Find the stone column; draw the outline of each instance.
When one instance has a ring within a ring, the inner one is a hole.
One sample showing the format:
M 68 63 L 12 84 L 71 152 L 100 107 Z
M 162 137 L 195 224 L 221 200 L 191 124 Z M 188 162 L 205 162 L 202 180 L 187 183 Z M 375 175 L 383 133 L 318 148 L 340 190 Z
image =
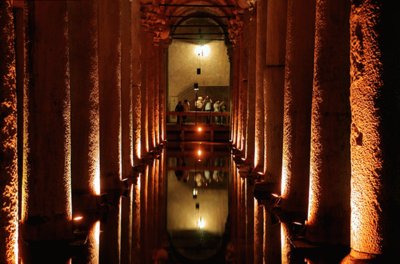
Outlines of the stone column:
M 239 66 L 240 62 L 239 57 L 240 47 L 241 46 L 237 45 L 231 49 L 234 51 L 232 52 L 231 69 L 231 82 L 230 86 L 232 87 L 232 96 L 231 119 L 231 137 L 232 145 L 237 148 L 238 138 L 238 109 L 239 103 L 238 105 L 239 75 Z
M 287 25 L 286 48 L 285 71 L 284 104 L 283 144 L 282 167 L 281 193 L 282 199 L 282 206 L 285 210 L 301 212 L 305 215 L 307 214 L 308 202 L 310 150 L 311 105 L 313 74 L 314 31 L 315 25 L 315 0 L 306 0 L 302 1 L 288 0 L 287 15 Z
M 99 104 L 98 59 L 97 2 L 93 0 L 88 1 L 68 1 L 69 53 L 70 67 L 71 97 L 71 157 L 72 189 L 74 193 L 89 195 L 100 194 L 99 155 Z M 74 211 L 81 202 L 74 203 Z M 77 196 L 73 194 L 73 198 L 82 199 L 81 195 Z
M 245 151 L 245 160 L 253 165 L 254 160 L 255 142 L 255 116 L 256 94 L 256 38 L 254 38 L 256 31 L 256 21 L 254 17 L 250 12 L 246 12 L 246 20 L 248 27 L 247 29 L 243 31 L 242 35 L 245 40 L 247 40 L 247 45 L 248 45 L 245 49 L 248 55 L 243 58 L 245 60 L 243 64 L 246 64 L 247 67 L 244 66 L 246 70 L 246 79 L 241 79 L 243 85 L 247 87 L 247 104 L 248 106 L 246 116 L 247 120 L 246 133 L 247 137 Z
M 400 156 L 399 123 L 400 101 L 399 88 L 400 84 L 399 71 L 400 50 L 398 44 L 400 40 L 400 32 L 392 27 L 399 22 L 398 11 L 393 1 L 364 1 L 353 1 L 351 5 L 350 22 L 350 35 L 351 81 L 350 94 L 352 119 L 351 132 L 351 209 L 351 253 L 342 263 L 357 263 L 361 261 L 368 263 L 391 263 L 391 256 L 399 256 L 399 220 L 398 208 L 400 208 L 399 197 L 400 184 L 399 177 Z M 379 259 L 383 256 L 387 257 L 383 260 Z
M 17 105 L 15 61 L 14 38 L 14 30 L 12 8 L 11 1 L 7 0 L 0 2 L 0 55 L 1 59 L 0 68 L 0 111 L 1 115 L 0 124 L 1 128 L 0 133 L 0 169 L 1 173 L 0 180 L 1 203 L 0 216 L 0 263 L 18 263 L 18 257 L 18 180 L 17 155 Z
M 140 59 L 142 63 L 141 90 L 141 113 L 142 111 L 141 120 L 141 158 L 148 153 L 150 145 L 149 144 L 149 121 L 148 115 L 149 117 L 148 106 L 149 102 L 148 101 L 148 89 L 149 83 L 148 85 L 147 75 L 149 70 L 148 66 L 149 62 L 149 45 L 151 45 L 151 34 L 143 30 L 142 29 L 140 33 L 141 39 L 141 57 Z
M 37 1 L 29 3 L 30 27 L 31 77 L 25 105 L 25 142 L 23 155 L 26 159 L 24 164 L 22 223 L 23 228 L 22 235 L 24 239 L 29 241 L 48 240 L 68 240 L 72 238 L 72 229 L 71 220 L 72 214 L 71 197 L 70 114 L 70 86 L 69 79 L 68 58 L 67 1 Z
M 141 100 L 141 69 L 142 65 L 141 60 L 141 46 L 140 23 L 140 5 L 139 1 L 132 1 L 131 22 L 132 20 L 131 30 L 132 38 L 131 36 L 132 46 L 132 92 L 132 104 L 131 102 L 132 110 L 132 126 L 133 133 L 132 137 L 133 153 L 133 162 L 134 166 L 138 165 L 141 157 L 141 117 L 142 113 Z
M 310 188 L 306 238 L 314 242 L 329 243 L 343 245 L 349 245 L 350 205 L 350 156 L 349 137 L 348 133 L 350 129 L 349 86 L 349 17 L 349 2 L 345 0 L 337 1 L 324 1 L 316 0 L 316 23 L 314 61 L 314 73 L 312 107 L 310 167 Z M 342 228 L 332 228 L 332 224 L 337 226 Z
M 99 8 L 99 73 L 100 105 L 100 160 L 101 188 L 103 192 L 110 191 L 117 188 L 121 177 L 121 38 L 120 19 L 121 5 L 120 1 L 108 0 L 98 2 Z
M 167 110 L 166 106 L 167 82 L 167 68 L 168 64 L 167 57 L 167 52 L 168 48 L 167 44 L 162 44 L 160 54 L 160 92 L 159 97 L 160 125 L 160 139 L 161 143 L 165 142 L 166 140 L 166 110 Z
M 254 262 L 252 263 L 261 263 L 261 264 L 265 262 L 265 254 L 263 246 L 264 235 L 263 235 L 266 230 L 264 230 L 264 213 L 263 206 L 257 201 L 259 200 L 254 199 L 254 249 L 253 247 Z
M 99 9 L 99 72 L 100 104 L 100 157 L 101 187 L 102 192 L 113 194 L 110 197 L 111 204 L 106 225 L 102 229 L 102 237 L 100 245 L 100 263 L 119 263 L 120 259 L 120 252 L 119 231 L 121 226 L 119 209 L 120 203 L 119 191 L 121 175 L 121 87 L 121 24 L 120 20 L 121 8 L 121 1 L 107 0 L 102 1 L 98 1 Z
M 159 146 L 160 142 L 160 110 L 159 112 L 160 104 L 160 92 L 161 86 L 160 88 L 161 61 L 161 50 L 160 43 L 157 43 L 154 47 L 154 61 L 153 59 L 154 65 L 154 96 L 152 99 L 154 103 L 154 122 L 153 120 L 154 128 L 154 145 L 155 147 Z
M 246 144 L 247 136 L 246 132 L 247 122 L 247 111 L 248 107 L 247 102 L 247 92 L 248 88 L 247 86 L 247 82 L 243 82 L 243 78 L 247 78 L 247 61 L 245 55 L 245 45 L 244 41 L 248 41 L 243 39 L 242 44 L 240 55 L 240 77 L 238 85 L 239 87 L 239 128 L 240 130 L 238 146 L 239 150 L 243 153 L 245 153 Z
M 265 1 L 257 1 L 256 12 L 254 19 L 256 19 L 256 62 L 255 72 L 256 76 L 255 109 L 255 143 L 254 164 L 255 170 L 263 172 L 264 148 L 264 88 L 263 79 L 266 54 L 266 16 L 262 13 L 265 11 L 262 7 Z
M 149 146 L 149 150 L 153 150 L 155 146 L 155 127 L 154 123 L 155 119 L 155 73 L 156 73 L 155 68 L 156 63 L 155 62 L 156 59 L 152 33 L 147 33 L 146 36 L 148 48 L 147 49 L 148 55 L 146 63 L 146 74 L 145 76 L 146 80 L 147 108 L 148 116 L 147 114 L 148 122 L 148 130 Z
M 286 22 L 287 15 L 287 0 L 268 0 L 268 4 L 264 1 L 259 2 L 266 17 L 266 25 L 266 67 L 264 73 L 264 98 L 265 102 L 264 109 L 264 161 L 264 172 L 266 172 L 265 180 L 272 182 L 280 189 L 282 162 L 282 145 L 283 123 L 283 97 L 284 83 L 285 61 Z M 279 194 L 279 189 L 275 191 Z
M 126 180 L 127 186 L 124 187 L 124 195 L 121 200 L 121 252 L 120 254 L 121 264 L 131 264 L 131 256 L 132 240 L 130 235 L 131 233 L 131 224 L 130 217 L 132 214 L 132 205 L 131 200 L 126 197 L 129 193 L 131 186 L 133 159 L 133 139 L 132 104 L 132 36 L 131 29 L 132 25 L 131 4 L 131 0 L 121 0 L 121 14 L 120 18 L 121 28 L 121 109 L 121 147 L 122 156 L 121 160 L 122 164 L 122 173 L 121 177 Z

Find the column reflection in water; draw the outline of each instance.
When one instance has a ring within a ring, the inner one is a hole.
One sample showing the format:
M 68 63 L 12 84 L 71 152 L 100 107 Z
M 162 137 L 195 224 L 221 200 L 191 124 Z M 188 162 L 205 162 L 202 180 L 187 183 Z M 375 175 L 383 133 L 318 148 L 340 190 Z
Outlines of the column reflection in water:
M 169 260 L 182 262 L 197 261 L 211 261 L 201 263 L 221 263 L 225 257 L 225 248 L 228 242 L 229 233 L 228 202 L 229 154 L 227 147 L 223 146 L 219 148 L 215 145 L 182 143 L 180 148 L 167 147 L 167 166 L 166 170 L 167 180 L 167 232 L 169 240 Z

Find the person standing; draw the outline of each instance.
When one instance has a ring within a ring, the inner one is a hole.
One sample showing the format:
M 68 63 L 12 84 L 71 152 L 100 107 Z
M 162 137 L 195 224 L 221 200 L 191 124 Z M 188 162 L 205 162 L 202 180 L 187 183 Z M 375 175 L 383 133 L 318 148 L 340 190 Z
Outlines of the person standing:
M 183 108 L 183 112 L 189 112 L 190 110 L 190 103 L 186 98 L 184 101 Z M 187 118 L 187 116 L 185 115 L 183 115 L 182 118 L 183 119 L 183 123 L 185 123 Z
M 178 101 L 178 103 L 175 108 L 175 111 L 178 112 L 177 115 L 177 124 L 181 124 L 181 117 L 180 113 L 184 111 L 184 109 L 183 105 L 181 101 Z

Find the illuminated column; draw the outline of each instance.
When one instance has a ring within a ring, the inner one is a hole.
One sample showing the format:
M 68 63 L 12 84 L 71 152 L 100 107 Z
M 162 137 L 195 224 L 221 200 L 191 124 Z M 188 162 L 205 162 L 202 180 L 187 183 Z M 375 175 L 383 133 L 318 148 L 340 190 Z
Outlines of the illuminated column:
M 247 43 L 248 47 L 245 48 L 246 55 L 242 56 L 244 63 L 241 63 L 245 69 L 244 75 L 240 82 L 247 88 L 247 106 L 248 106 L 246 114 L 247 123 L 246 130 L 245 160 L 251 164 L 254 162 L 255 140 L 255 121 L 256 89 L 256 38 L 254 38 L 256 31 L 256 22 L 254 18 L 249 12 L 246 12 L 246 24 L 248 27 L 243 31 L 242 35 L 244 39 L 248 41 Z
M 14 28 L 11 1 L 7 0 L 0 2 L 0 55 L 1 59 L 0 68 L 0 95 L 1 115 L 0 124 L 1 128 L 0 133 L 0 142 L 1 146 L 0 155 L 0 172 L 1 170 L 0 191 L 2 195 L 0 213 L 0 263 L 18 263 L 18 190 L 17 155 L 17 105 L 16 84 L 14 38 Z
M 108 0 L 98 2 L 99 8 L 99 65 L 100 112 L 100 158 L 101 190 L 105 192 L 117 189 L 121 175 L 121 50 L 120 9 L 120 1 Z
M 309 206 L 306 237 L 313 242 L 327 243 L 345 245 L 349 244 L 350 206 L 350 150 L 348 133 L 350 129 L 349 84 L 349 19 L 347 15 L 349 10 L 349 4 L 348 0 L 334 1 L 326 1 L 316 0 L 316 18 L 314 62 L 314 74 L 311 121 L 310 183 Z M 337 226 L 341 228 L 332 228 L 332 225 Z
M 148 131 L 148 135 L 149 151 L 153 149 L 155 146 L 154 122 L 155 118 L 154 100 L 155 98 L 155 80 L 154 82 L 155 76 L 155 48 L 153 42 L 153 33 L 146 33 L 146 41 L 148 46 L 146 50 L 148 55 L 146 63 L 146 69 L 145 73 L 146 83 L 145 89 L 146 88 L 147 107 Z
M 288 0 L 287 19 L 286 54 L 284 98 L 283 150 L 282 161 L 282 180 L 281 185 L 282 207 L 288 211 L 296 211 L 301 212 L 306 216 L 308 205 L 309 171 L 310 154 L 311 100 L 312 96 L 314 39 L 315 17 L 315 0 L 298 1 L 294 0 Z
M 160 58 L 161 60 L 161 53 L 160 55 L 161 50 L 160 43 L 156 43 L 154 47 L 154 52 L 155 54 L 153 62 L 154 62 L 154 97 L 152 98 L 154 106 L 153 105 L 154 111 L 154 122 L 153 120 L 154 128 L 154 139 L 155 147 L 157 147 L 160 143 L 160 88 L 161 90 L 160 83 L 160 78 L 161 68 L 160 70 L 161 63 Z
M 81 194 L 100 194 L 99 161 L 99 98 L 98 75 L 97 8 L 97 2 L 93 0 L 89 1 L 68 1 L 69 48 L 71 93 L 71 160 L 72 190 Z M 74 207 L 79 206 L 79 201 Z M 73 195 L 74 198 L 78 196 Z
M 121 0 L 121 14 L 120 18 L 121 24 L 121 105 L 121 130 L 122 174 L 122 178 L 127 180 L 125 181 L 124 194 L 128 196 L 131 186 L 133 159 L 133 142 L 132 137 L 133 133 L 132 112 L 132 57 L 132 39 L 131 2 L 130 0 Z M 133 262 L 130 260 L 132 247 L 131 226 L 132 204 L 130 199 L 124 197 L 121 200 L 121 242 L 120 263 L 128 264 Z
M 139 1 L 132 1 L 132 7 L 131 18 L 132 22 L 131 27 L 132 27 L 131 31 L 132 37 L 131 36 L 132 46 L 132 92 L 132 104 L 131 102 L 132 110 L 132 126 L 133 133 L 132 137 L 133 153 L 133 163 L 135 166 L 139 164 L 139 161 L 141 157 L 141 131 L 141 117 L 142 113 L 141 98 L 141 66 L 142 68 L 141 59 L 141 52 L 140 19 L 140 6 Z
M 254 162 L 254 166 L 257 171 L 263 172 L 264 148 L 264 84 L 263 82 L 264 70 L 266 59 L 266 16 L 262 13 L 266 11 L 262 9 L 265 1 L 257 1 L 256 12 L 258 13 L 255 15 L 256 23 L 256 52 L 255 71 L 256 77 L 255 106 L 255 145 Z
M 242 153 L 245 153 L 247 134 L 246 136 L 247 118 L 247 107 L 248 109 L 247 100 L 247 83 L 244 83 L 242 78 L 246 75 L 243 71 L 243 69 L 247 69 L 247 61 L 245 57 L 244 58 L 245 53 L 242 51 L 244 51 L 244 47 L 242 47 L 241 50 L 240 66 L 240 70 L 239 91 L 239 118 L 240 118 L 239 122 L 240 126 L 239 125 L 240 133 L 239 142 L 238 146 Z M 244 40 L 243 42 L 248 40 Z M 246 65 L 245 67 L 242 65 Z
M 22 218 L 23 230 L 22 235 L 25 240 L 68 240 L 72 238 L 71 211 L 71 188 L 70 153 L 71 149 L 70 142 L 70 90 L 68 60 L 68 52 L 67 5 L 66 1 L 35 1 L 29 3 L 30 26 L 35 30 L 29 32 L 35 35 L 30 35 L 30 48 L 32 74 L 25 104 L 25 142 L 23 156 L 27 158 L 24 162 L 23 198 Z
M 149 114 L 148 109 L 148 89 L 149 83 L 147 79 L 149 68 L 149 46 L 151 46 L 152 38 L 151 34 L 142 30 L 140 35 L 141 45 L 141 58 L 142 65 L 141 70 L 142 68 L 141 85 L 141 113 L 142 111 L 141 118 L 141 157 L 147 154 L 149 150 L 149 123 L 148 118 Z
M 398 20 L 399 16 L 394 2 L 388 1 L 356 1 L 351 4 L 350 25 L 350 31 L 351 85 L 350 92 L 352 120 L 350 141 L 351 147 L 351 245 L 352 251 L 343 263 L 358 263 L 362 261 L 366 263 L 391 263 L 390 259 L 385 261 L 379 261 L 380 256 L 399 256 L 399 216 L 398 212 L 399 204 L 399 158 L 400 143 L 399 138 L 399 91 L 400 81 L 398 77 L 400 53 L 398 45 L 400 37 L 400 32 L 393 29 L 390 25 Z
M 268 4 L 266 1 L 259 1 L 263 15 L 267 17 L 262 20 L 266 20 L 266 67 L 264 73 L 264 97 L 265 101 L 264 110 L 264 172 L 266 172 L 266 180 L 276 183 L 276 187 L 280 188 L 281 182 L 282 156 L 283 113 L 283 99 L 285 63 L 286 20 L 287 8 L 287 0 L 268 0 Z M 279 193 L 280 189 L 275 191 Z
M 160 80 L 159 85 L 160 85 L 159 104 L 159 108 L 160 116 L 159 120 L 160 124 L 159 126 L 160 130 L 160 143 L 163 143 L 166 139 L 166 102 L 167 80 L 167 52 L 168 48 L 167 44 L 162 44 L 160 52 L 160 77 L 159 75 Z
M 100 109 L 100 156 L 101 188 L 104 193 L 109 191 L 114 193 L 118 186 L 121 176 L 121 73 L 121 24 L 120 20 L 121 6 L 121 1 L 107 0 L 98 2 L 99 8 L 99 65 Z M 120 200 L 119 195 L 113 197 L 106 225 L 102 226 L 102 232 L 100 244 L 100 257 L 101 263 L 119 263 L 120 259 L 120 250 L 119 233 L 120 223 Z
M 240 59 L 239 55 L 240 49 L 240 45 L 236 45 L 236 46 L 232 48 L 231 72 L 231 78 L 232 96 L 231 119 L 231 135 L 232 145 L 237 148 L 238 140 L 238 109 L 239 103 L 238 105 L 239 83 L 239 79 Z
M 132 138 L 133 134 L 132 109 L 132 68 L 132 35 L 131 31 L 132 24 L 131 17 L 132 19 L 131 10 L 131 0 L 121 0 L 121 54 L 124 56 L 121 56 L 121 134 L 122 164 L 122 178 L 128 178 L 132 175 L 133 157 L 133 142 Z

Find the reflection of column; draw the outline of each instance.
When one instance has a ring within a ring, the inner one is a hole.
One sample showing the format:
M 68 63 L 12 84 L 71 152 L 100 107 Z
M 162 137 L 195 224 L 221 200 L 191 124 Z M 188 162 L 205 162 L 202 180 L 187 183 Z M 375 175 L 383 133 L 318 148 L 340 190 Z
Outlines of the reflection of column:
M 255 72 L 256 76 L 255 111 L 255 144 L 254 163 L 254 167 L 259 171 L 263 171 L 264 147 L 264 94 L 263 73 L 265 64 L 266 40 L 266 21 L 265 10 L 263 10 L 263 6 L 265 1 L 257 1 L 257 10 L 256 19 L 257 23 L 256 30 L 256 62 Z
M 284 95 L 284 116 L 283 139 L 282 172 L 281 195 L 282 193 L 282 207 L 289 211 L 297 211 L 306 214 L 308 203 L 309 163 L 309 159 L 311 115 L 311 102 L 313 71 L 314 34 L 315 8 L 315 0 L 300 1 L 292 0 L 288 0 L 287 22 L 285 84 Z
M 131 222 L 132 228 L 132 248 L 131 253 L 132 251 L 131 259 L 134 260 L 140 259 L 141 237 L 141 232 L 140 234 L 141 226 L 141 182 L 142 176 L 138 175 L 133 184 L 132 189 L 132 224 Z
M 99 9 L 99 72 L 100 104 L 100 155 L 101 189 L 105 191 L 116 188 L 121 175 L 121 140 L 121 78 L 121 47 L 120 16 L 120 1 L 108 0 L 103 1 L 98 1 Z
M 77 192 L 87 194 L 100 194 L 99 165 L 99 98 L 98 75 L 98 68 L 97 17 L 97 1 L 93 0 L 89 1 L 68 1 L 69 48 L 71 91 L 71 158 L 72 186 L 73 192 Z
M 262 19 L 267 21 L 266 34 L 266 67 L 264 73 L 265 80 L 264 97 L 265 101 L 264 110 L 264 172 L 267 172 L 267 177 L 272 177 L 267 180 L 277 183 L 277 186 L 280 187 L 281 177 L 282 153 L 283 113 L 283 99 L 284 81 L 285 59 L 286 24 L 287 0 L 268 0 L 268 7 L 265 1 L 260 1 L 263 10 L 268 12 L 262 12 L 266 18 Z
M 316 20 L 314 70 L 314 79 L 312 103 L 311 138 L 310 167 L 310 183 L 309 206 L 307 225 L 307 238 L 315 242 L 338 244 L 345 245 L 349 244 L 350 206 L 350 153 L 349 140 L 350 120 L 349 95 L 349 45 L 348 20 L 349 1 L 343 0 L 341 1 L 317 1 L 316 12 Z M 341 228 L 332 228 L 333 223 Z
M 399 75 L 400 69 L 399 31 L 391 27 L 392 23 L 398 23 L 398 10 L 393 1 L 357 1 L 352 3 L 350 19 L 351 97 L 351 110 L 352 114 L 351 137 L 351 169 L 352 173 L 351 190 L 351 252 L 345 263 L 358 263 L 364 260 L 379 263 L 387 262 L 374 259 L 382 255 L 399 256 L 399 216 L 398 212 L 399 204 L 399 163 L 400 135 L 399 126 L 399 90 L 400 84 Z
M 148 258 L 150 250 L 148 246 L 149 237 L 147 231 L 148 233 L 149 224 L 147 220 L 148 212 L 148 197 L 149 175 L 149 169 L 150 171 L 149 165 L 147 165 L 144 174 L 142 175 L 140 185 L 141 185 L 140 192 L 140 238 L 141 236 L 140 245 L 140 259 L 144 261 Z
M 110 206 L 105 219 L 101 223 L 100 247 L 100 263 L 103 264 L 116 263 L 120 263 L 121 259 L 120 254 L 121 247 L 120 243 L 121 213 L 121 199 L 117 199 L 119 200 L 114 204 Z
M 36 35 L 30 37 L 30 47 L 32 76 L 27 94 L 25 119 L 26 129 L 24 151 L 23 155 L 26 159 L 24 169 L 22 221 L 24 230 L 22 234 L 26 240 L 62 240 L 72 238 L 71 212 L 70 131 L 70 88 L 69 83 L 68 60 L 67 3 L 62 1 L 35 1 L 29 3 L 30 26 L 35 30 L 29 32 Z
M 140 26 L 140 6 L 139 1 L 132 1 L 132 6 L 131 19 L 132 21 L 131 25 L 132 39 L 131 37 L 132 45 L 132 92 L 131 90 L 132 98 L 132 104 L 131 102 L 132 110 L 132 126 L 133 133 L 132 137 L 133 143 L 133 164 L 137 166 L 141 157 L 141 137 L 142 139 L 141 130 L 141 115 L 142 111 L 141 100 L 141 66 L 142 68 L 140 57 L 141 59 L 141 49 Z
M 245 202 L 243 205 L 245 208 L 245 215 L 246 219 L 245 223 L 246 237 L 246 263 L 253 263 L 254 255 L 253 256 L 254 246 L 254 191 L 254 184 L 251 179 L 246 179 L 244 182 L 244 188 Z
M 254 263 L 264 263 L 264 254 L 263 243 L 264 221 L 263 217 L 264 215 L 263 208 L 261 204 L 259 204 L 258 200 L 254 199 L 254 247 L 253 251 L 254 257 Z
M 84 246 L 81 254 L 77 254 L 73 260 L 73 264 L 98 264 L 99 262 L 99 253 L 100 225 L 100 221 L 97 221 L 90 229 L 88 233 L 86 242 L 85 246 Z M 68 264 L 72 263 L 68 262 Z
M 1 59 L 0 72 L 0 85 L 1 83 L 0 94 L 1 116 L 0 123 L 0 141 L 1 147 L 0 154 L 1 158 L 0 163 L 1 178 L 0 183 L 0 192 L 2 196 L 0 208 L 0 263 L 17 263 L 18 257 L 18 185 L 17 162 L 17 103 L 15 65 L 14 38 L 13 19 L 12 12 L 11 1 L 8 0 L 0 2 L 0 55 Z

